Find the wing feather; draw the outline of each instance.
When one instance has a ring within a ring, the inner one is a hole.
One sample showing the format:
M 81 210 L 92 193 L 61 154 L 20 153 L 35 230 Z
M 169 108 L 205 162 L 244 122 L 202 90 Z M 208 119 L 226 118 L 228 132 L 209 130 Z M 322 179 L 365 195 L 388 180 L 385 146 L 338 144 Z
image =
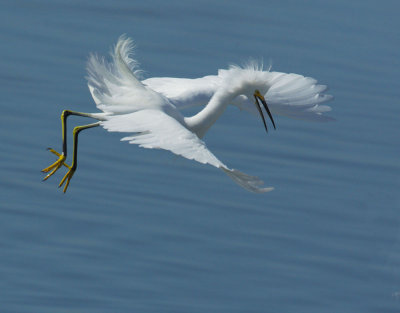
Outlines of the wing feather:
M 289 74 L 277 72 L 269 72 L 268 76 L 271 86 L 265 96 L 268 105 L 272 113 L 296 119 L 300 119 L 314 121 L 325 121 L 332 120 L 332 118 L 322 114 L 331 110 L 329 105 L 320 105 L 333 99 L 331 95 L 325 94 L 327 86 L 318 84 L 315 79 L 297 74 Z M 243 95 L 234 99 L 234 104 L 243 110 L 256 114 L 258 114 L 257 110 L 252 99 L 249 99 Z
M 161 111 L 155 110 L 142 110 L 137 112 L 128 114 L 107 117 L 106 121 L 102 122 L 102 126 L 109 131 L 114 132 L 124 132 L 135 133 L 133 135 L 122 138 L 122 140 L 127 141 L 132 144 L 137 144 L 143 148 L 156 149 L 165 149 L 189 159 L 195 160 L 204 164 L 209 164 L 218 167 L 225 165 L 215 157 L 207 148 L 204 142 L 198 138 L 195 134 L 191 132 L 175 119 Z
M 94 100 L 98 108 L 104 112 L 114 114 L 124 114 L 133 112 L 144 109 L 158 108 L 162 110 L 171 105 L 165 97 L 149 88 L 145 87 L 137 77 L 140 71 L 137 66 L 137 62 L 130 57 L 133 47 L 133 43 L 131 39 L 121 36 L 118 41 L 112 54 L 112 60 L 109 62 L 103 58 L 93 54 L 89 58 L 87 65 L 88 77 L 88 86 Z
M 154 149 L 164 149 L 186 158 L 205 164 L 209 164 L 223 170 L 231 179 L 244 188 L 252 192 L 259 193 L 269 192 L 274 189 L 271 187 L 263 187 L 263 182 L 257 177 L 248 175 L 237 170 L 229 168 L 220 161 L 215 156 L 206 146 L 204 142 L 193 133 L 187 129 L 178 121 L 172 117 L 161 111 L 155 110 L 143 110 L 136 112 L 122 115 L 108 116 L 106 121 L 101 122 L 101 125 L 110 132 L 127 132 L 132 134 L 121 139 L 123 141 L 127 141 L 132 144 L 136 144 L 143 148 Z
M 321 114 L 330 111 L 330 107 L 322 104 L 333 99 L 332 95 L 324 94 L 328 86 L 318 84 L 316 79 L 297 74 L 290 74 L 278 72 L 265 72 L 268 81 L 271 87 L 265 96 L 268 104 L 272 113 L 298 119 L 318 121 L 330 120 L 330 117 Z M 217 75 L 211 75 L 196 79 L 180 78 L 158 77 L 150 78 L 143 81 L 144 84 L 167 97 L 179 109 L 200 105 L 206 105 L 219 87 L 224 77 L 228 75 L 230 70 L 219 70 Z M 254 103 L 253 99 L 249 99 L 244 95 L 240 95 L 233 100 L 232 104 L 243 110 L 256 114 L 259 114 Z

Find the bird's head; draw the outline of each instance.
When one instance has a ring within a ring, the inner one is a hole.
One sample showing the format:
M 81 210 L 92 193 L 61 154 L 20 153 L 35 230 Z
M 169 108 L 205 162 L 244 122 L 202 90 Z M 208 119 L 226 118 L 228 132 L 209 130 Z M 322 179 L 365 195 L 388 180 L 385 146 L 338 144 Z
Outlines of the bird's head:
M 254 99 L 255 104 L 263 122 L 265 128 L 268 133 L 268 130 L 263 111 L 263 109 L 266 111 L 273 125 L 274 129 L 276 129 L 275 123 L 266 101 L 265 96 L 271 86 L 269 73 L 268 71 L 264 71 L 259 67 L 252 65 L 244 68 L 236 66 L 232 66 L 227 70 L 220 70 L 219 75 L 224 81 L 225 88 L 227 88 L 234 97 L 245 95 L 249 99 Z

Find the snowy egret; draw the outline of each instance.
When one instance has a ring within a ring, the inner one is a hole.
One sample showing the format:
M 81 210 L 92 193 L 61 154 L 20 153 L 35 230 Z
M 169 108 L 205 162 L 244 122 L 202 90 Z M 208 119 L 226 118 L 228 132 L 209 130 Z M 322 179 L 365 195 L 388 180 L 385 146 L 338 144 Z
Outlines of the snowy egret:
M 226 70 L 219 70 L 218 74 L 196 79 L 172 78 L 152 78 L 141 81 L 138 78 L 139 69 L 136 61 L 130 57 L 134 44 L 131 39 L 121 36 L 114 49 L 111 63 L 92 54 L 88 62 L 88 87 L 100 113 L 86 113 L 64 110 L 61 115 L 62 127 L 62 154 L 50 148 L 48 149 L 58 157 L 56 162 L 41 171 L 46 172 L 45 181 L 64 165 L 69 169 L 60 182 L 59 188 L 65 183 L 64 189 L 65 193 L 77 167 L 78 135 L 82 130 L 100 126 L 111 132 L 131 133 L 121 140 L 147 148 L 156 148 L 168 150 L 178 155 L 221 169 L 238 184 L 251 192 L 260 193 L 271 191 L 274 187 L 264 187 L 262 181 L 257 177 L 251 176 L 234 169 L 230 169 L 210 152 L 202 139 L 209 129 L 223 113 L 229 104 L 233 104 L 244 110 L 256 112 L 260 115 L 266 132 L 268 129 L 263 110 L 268 114 L 274 128 L 276 128 L 272 113 L 303 119 L 322 120 L 327 118 L 321 114 L 331 109 L 327 105 L 319 105 L 331 99 L 329 95 L 322 94 L 326 86 L 318 85 L 316 80 L 300 75 L 266 71 L 254 63 L 244 67 L 232 66 Z M 95 123 L 75 127 L 73 131 L 73 154 L 71 166 L 65 163 L 67 155 L 67 117 L 73 115 L 97 119 Z M 193 116 L 184 117 L 180 110 L 185 107 L 206 104 L 202 110 Z

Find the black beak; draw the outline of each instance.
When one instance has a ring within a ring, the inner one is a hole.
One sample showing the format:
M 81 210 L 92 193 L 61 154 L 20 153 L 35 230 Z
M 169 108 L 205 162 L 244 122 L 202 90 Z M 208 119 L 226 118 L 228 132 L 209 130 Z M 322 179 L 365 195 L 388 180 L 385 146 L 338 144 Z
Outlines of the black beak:
M 266 131 L 268 132 L 267 124 L 266 123 L 262 109 L 260 105 L 259 100 L 260 100 L 269 117 L 272 122 L 274 129 L 276 129 L 275 123 L 273 119 L 272 115 L 268 107 L 264 97 L 262 96 L 258 90 L 254 93 L 254 94 L 256 105 L 264 124 Z

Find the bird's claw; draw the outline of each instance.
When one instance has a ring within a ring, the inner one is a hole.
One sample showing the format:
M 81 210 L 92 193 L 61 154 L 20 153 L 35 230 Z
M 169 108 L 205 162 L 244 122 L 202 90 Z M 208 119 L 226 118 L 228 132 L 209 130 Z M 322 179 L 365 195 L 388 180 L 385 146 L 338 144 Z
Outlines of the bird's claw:
M 48 150 L 54 154 L 59 157 L 58 160 L 46 168 L 45 168 L 41 171 L 44 173 L 48 173 L 44 178 L 43 180 L 45 181 L 46 180 L 51 176 L 63 165 L 67 167 L 69 170 L 72 167 L 65 163 L 66 156 L 63 154 L 58 153 L 58 152 L 51 148 L 48 148 Z
M 60 167 L 64 166 L 68 168 L 68 171 L 61 181 L 59 185 L 59 188 L 61 188 L 65 181 L 65 185 L 63 191 L 65 193 L 69 185 L 69 183 L 75 171 L 75 168 L 65 163 L 66 157 L 63 153 L 59 153 L 53 149 L 52 148 L 48 148 L 49 151 L 57 156 L 58 156 L 58 160 L 46 168 L 44 168 L 41 172 L 48 173 L 44 178 L 43 180 L 46 180 L 56 172 Z
M 69 185 L 71 179 L 75 172 L 75 168 L 69 167 L 69 169 L 65 176 L 63 178 L 60 182 L 59 186 L 57 187 L 61 188 L 65 181 L 65 185 L 63 191 L 65 193 Z

